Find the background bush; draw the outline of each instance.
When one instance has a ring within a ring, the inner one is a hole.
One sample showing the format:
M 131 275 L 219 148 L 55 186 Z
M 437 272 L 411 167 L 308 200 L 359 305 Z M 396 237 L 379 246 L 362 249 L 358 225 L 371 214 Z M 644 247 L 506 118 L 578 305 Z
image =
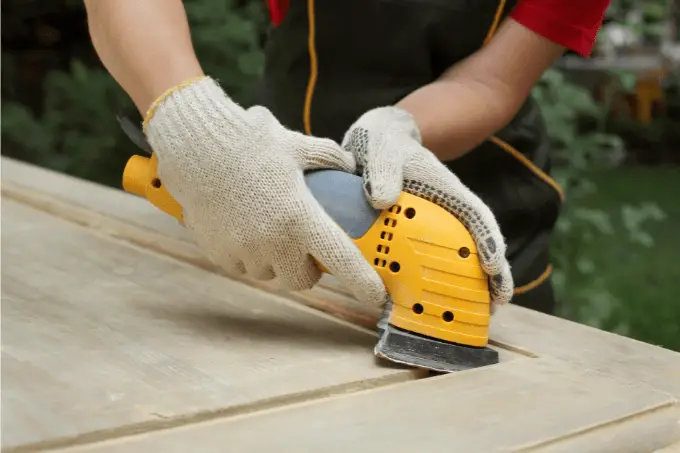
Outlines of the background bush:
M 680 267 L 675 260 L 680 253 L 680 241 L 673 236 L 680 230 L 680 209 L 672 194 L 680 194 L 680 171 L 671 163 L 680 161 L 680 113 L 677 78 L 669 78 L 665 113 L 659 114 L 652 125 L 641 126 L 634 121 L 610 115 L 611 97 L 596 101 L 588 90 L 571 82 L 564 72 L 551 68 L 532 92 L 542 106 L 557 159 L 555 175 L 568 197 L 553 241 L 554 278 L 561 316 L 674 349 L 680 350 L 680 305 L 675 299 L 680 288 Z M 3 64 L 2 69 L 2 142 L 3 154 L 118 188 L 125 161 L 138 151 L 122 132 L 114 116 L 120 111 L 136 119 L 140 118 L 130 101 L 100 64 L 90 44 L 81 0 L 53 0 L 49 2 L 6 0 L 2 5 Z M 195 47 L 204 68 L 216 77 L 237 101 L 247 103 L 253 85 L 263 66 L 262 46 L 267 32 L 268 17 L 262 0 L 185 0 Z M 658 43 L 663 31 L 660 25 L 666 6 L 663 0 L 617 0 L 609 10 L 609 19 L 629 27 L 643 42 Z M 628 74 L 612 74 L 612 93 L 630 93 L 634 81 Z M 641 162 L 658 166 L 640 166 Z

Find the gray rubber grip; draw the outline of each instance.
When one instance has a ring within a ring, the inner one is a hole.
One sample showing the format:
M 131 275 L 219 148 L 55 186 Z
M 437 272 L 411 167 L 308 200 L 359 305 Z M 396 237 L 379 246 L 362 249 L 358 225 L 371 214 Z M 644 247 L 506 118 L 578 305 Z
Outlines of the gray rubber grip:
M 372 207 L 366 198 L 363 187 L 363 179 L 356 175 L 337 170 L 316 170 L 305 175 L 307 186 L 332 219 L 353 239 L 357 239 L 363 236 L 378 218 L 380 211 Z

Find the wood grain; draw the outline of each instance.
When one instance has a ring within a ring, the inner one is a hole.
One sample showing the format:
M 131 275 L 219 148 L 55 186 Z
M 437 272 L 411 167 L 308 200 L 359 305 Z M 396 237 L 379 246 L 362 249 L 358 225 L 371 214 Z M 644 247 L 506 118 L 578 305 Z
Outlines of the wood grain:
M 680 353 L 605 331 L 517 306 L 507 306 L 501 308 L 491 319 L 490 337 L 493 343 L 503 350 L 512 351 L 532 357 L 553 357 L 628 380 L 634 380 L 671 394 L 680 399 Z M 328 277 L 325 286 L 331 290 L 336 287 L 338 292 L 344 291 L 336 279 Z
M 660 347 L 580 324 L 519 307 L 508 310 L 500 310 L 496 318 L 492 321 L 491 334 L 495 341 L 529 350 L 538 355 L 553 357 L 624 379 L 642 383 L 680 398 L 680 353 Z
M 231 451 L 408 451 L 436 446 L 444 451 L 634 452 L 658 449 L 679 440 L 677 399 L 680 395 L 680 357 L 678 353 L 518 307 L 506 307 L 492 319 L 492 341 L 501 353 L 501 365 L 413 383 L 420 373 L 376 365 L 371 354 L 377 311 L 359 304 L 330 276 L 314 289 L 283 296 L 268 283 L 224 278 L 189 240 L 183 227 L 139 197 L 2 157 L 4 318 L 3 347 L 3 448 L 15 452 L 92 442 L 144 432 L 135 436 L 81 447 L 92 452 L 135 451 Z M 395 382 L 397 386 L 339 397 L 333 395 L 377 388 Z M 279 440 L 287 440 L 282 449 L 274 446 Z
M 678 442 L 660 449 L 654 450 L 653 453 L 680 453 L 680 442 Z
M 153 451 L 168 453 L 195 451 L 206 453 L 232 451 L 241 453 L 286 452 L 296 453 L 397 452 L 446 452 L 485 453 L 519 451 L 598 453 L 629 453 L 647 451 L 670 443 L 680 437 L 679 409 L 674 398 L 666 394 L 553 359 L 537 359 L 511 362 L 475 371 L 404 383 L 397 386 L 286 407 L 257 414 L 210 422 L 72 449 L 67 453 L 143 453 Z M 598 428 L 603 432 L 618 424 L 618 435 L 597 435 Z
M 3 194 L 106 233 L 178 258 L 205 269 L 217 271 L 187 239 L 186 231 L 168 216 L 162 213 L 145 200 L 114 189 L 101 186 L 3 157 Z M 513 352 L 530 357 L 542 356 L 555 357 L 627 379 L 635 379 L 680 397 L 680 353 L 516 306 L 508 306 L 502 308 L 491 320 L 491 341 L 508 359 Z M 320 285 L 310 291 L 285 295 L 307 305 L 366 328 L 373 328 L 379 311 L 359 305 L 333 277 L 325 276 Z M 250 282 L 254 286 L 276 292 L 269 285 Z
M 423 373 L 376 363 L 372 353 L 375 337 L 361 329 L 295 303 L 173 259 L 132 246 L 4 198 L 2 208 L 2 345 L 2 451 L 22 446 L 27 449 L 156 428 L 327 395 L 413 379 Z
M 185 229 L 169 216 L 161 212 L 144 199 L 124 192 L 11 159 L 2 157 L 3 180 L 2 185 L 3 196 L 28 205 L 78 224 L 145 248 L 159 252 L 187 262 L 202 269 L 224 275 L 216 266 L 211 263 L 189 239 Z M 379 309 L 362 304 L 355 300 L 345 288 L 339 288 L 333 277 L 325 276 L 313 290 L 283 293 L 270 283 L 250 280 L 233 275 L 227 277 L 257 288 L 277 294 L 356 325 L 375 331 L 375 326 L 380 313 Z M 502 361 L 532 354 L 495 344 L 491 346 L 498 351 Z
M 2 156 L 2 195 L 89 228 L 146 248 L 166 254 L 212 272 L 221 273 L 219 269 L 207 259 L 190 240 L 185 229 L 173 218 L 161 212 L 144 199 L 118 190 Z M 323 289 L 327 278 L 323 278 L 321 284 L 312 290 L 284 294 L 289 298 L 372 330 L 380 313 L 378 309 L 360 304 L 345 290 L 339 292 L 332 284 L 333 295 Z M 240 281 L 265 290 L 280 293 L 274 286 L 268 283 L 249 280 Z M 231 279 L 241 279 L 230 274 Z

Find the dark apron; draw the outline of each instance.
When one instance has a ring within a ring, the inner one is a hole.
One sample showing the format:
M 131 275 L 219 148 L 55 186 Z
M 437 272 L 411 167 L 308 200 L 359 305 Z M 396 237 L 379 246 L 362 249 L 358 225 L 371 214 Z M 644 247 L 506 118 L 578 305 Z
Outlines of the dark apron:
M 292 129 L 340 141 L 350 125 L 369 109 L 394 104 L 411 92 L 435 80 L 449 67 L 480 48 L 494 20 L 499 5 L 496 0 L 313 0 L 313 19 L 309 18 L 308 0 L 292 0 L 283 22 L 271 31 L 266 48 L 266 66 L 257 102 L 268 107 L 284 125 Z M 507 256 L 511 263 L 516 289 L 512 303 L 545 312 L 553 312 L 554 299 L 549 276 L 549 239 L 557 218 L 561 202 L 559 193 L 549 182 L 549 151 L 541 115 L 535 102 L 530 98 L 509 126 L 496 136 L 518 151 L 519 157 L 490 140 L 461 158 L 446 164 L 464 183 L 487 203 L 496 215 L 508 244 Z M 314 23 L 317 75 L 309 111 L 309 128 L 305 127 L 304 112 L 310 74 L 309 32 L 311 19 Z M 505 1 L 503 15 L 510 12 L 516 0 Z

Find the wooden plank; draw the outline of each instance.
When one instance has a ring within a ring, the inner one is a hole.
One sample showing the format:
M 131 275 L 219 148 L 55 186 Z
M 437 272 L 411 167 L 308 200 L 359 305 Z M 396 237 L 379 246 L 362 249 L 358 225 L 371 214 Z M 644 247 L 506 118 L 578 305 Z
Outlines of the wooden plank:
M 612 453 L 645 452 L 668 444 L 680 437 L 680 408 L 674 398 L 666 394 L 553 359 L 539 359 L 511 362 L 483 369 L 406 383 L 395 386 L 287 407 L 242 417 L 214 421 L 70 449 L 67 453 L 138 453 L 156 451 L 167 453 L 194 451 L 205 453 L 232 451 L 252 453 L 273 452 L 315 453 L 441 451 L 480 453 L 519 451 L 546 452 Z M 618 435 L 612 436 L 608 428 L 616 426 Z
M 203 269 L 222 274 L 220 270 L 210 262 L 190 240 L 185 230 L 174 219 L 158 210 L 145 199 L 127 194 L 119 190 L 103 186 L 7 158 L 2 157 L 2 192 L 4 196 L 87 227 L 146 248 L 183 260 Z M 270 282 L 257 282 L 230 274 L 230 278 L 264 290 L 283 295 L 288 298 L 373 331 L 380 313 L 379 309 L 361 304 L 351 297 L 348 291 L 338 288 L 332 277 L 326 275 L 320 284 L 312 290 L 281 294 Z M 492 348 L 498 350 L 502 360 L 508 360 L 526 355 L 496 345 Z
M 185 230 L 173 217 L 158 212 L 155 208 L 149 210 L 149 202 L 140 197 L 128 196 L 123 191 L 33 165 L 10 158 L 2 155 L 1 166 L 3 192 L 5 188 L 5 183 L 14 183 L 35 190 L 50 194 L 57 199 L 63 200 L 91 211 L 114 216 L 121 216 L 128 223 L 149 231 L 153 231 L 186 241 L 190 240 Z
M 512 307 L 512 309 L 499 311 L 492 321 L 491 334 L 495 341 L 529 351 L 540 356 L 553 357 L 628 380 L 641 382 L 680 398 L 680 353 L 605 331 L 519 307 Z
M 357 327 L 284 299 L 172 259 L 90 231 L 63 220 L 4 198 L 2 209 L 3 282 L 2 289 L 2 366 L 2 450 L 57 445 L 161 427 L 228 414 L 239 413 L 305 399 L 408 380 L 424 375 L 419 372 L 376 364 L 372 351 L 376 337 Z
M 119 190 L 90 182 L 2 156 L 2 195 L 87 227 L 146 248 L 167 254 L 212 272 L 220 272 L 190 240 L 184 228 L 174 219 L 155 208 L 145 199 L 127 194 Z M 336 287 L 332 286 L 333 296 L 323 289 L 323 283 L 313 290 L 285 294 L 300 302 L 373 330 L 380 310 L 360 304 L 345 291 L 338 292 Z M 271 284 L 245 280 L 241 281 L 268 291 L 278 292 Z M 233 280 L 239 278 L 232 275 Z
M 678 442 L 673 444 L 657 450 L 654 450 L 653 453 L 680 453 L 680 442 Z
M 146 200 L 129 195 L 117 190 L 90 183 L 3 157 L 3 196 L 8 196 L 112 235 L 192 263 L 206 269 L 216 270 L 186 238 L 186 233 L 167 216 L 152 206 Z M 554 357 L 627 379 L 635 379 L 680 397 L 680 353 L 515 306 L 502 307 L 492 320 L 491 333 L 492 343 L 509 358 L 512 351 L 530 357 L 543 356 Z M 364 327 L 373 328 L 379 312 L 364 306 L 353 300 L 333 277 L 322 278 L 323 285 L 309 291 L 287 296 L 305 304 Z M 271 290 L 267 285 L 249 281 L 253 285 Z
M 490 332 L 491 341 L 501 350 L 512 351 L 531 357 L 552 357 L 625 379 L 638 381 L 680 398 L 680 353 L 661 347 L 581 324 L 521 307 L 509 305 L 500 309 L 492 318 Z M 336 279 L 328 277 L 325 284 L 331 291 L 335 286 L 338 292 L 344 291 Z

